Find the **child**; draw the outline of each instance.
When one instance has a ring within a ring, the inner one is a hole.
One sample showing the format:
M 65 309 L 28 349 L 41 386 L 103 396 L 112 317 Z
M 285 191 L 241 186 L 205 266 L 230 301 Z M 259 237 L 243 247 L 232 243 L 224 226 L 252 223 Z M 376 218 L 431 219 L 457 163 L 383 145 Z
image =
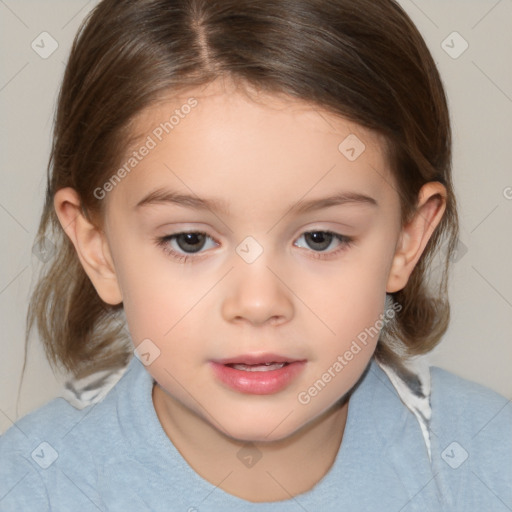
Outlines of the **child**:
M 448 326 L 447 276 L 450 259 L 457 242 L 458 220 L 451 174 L 450 122 L 443 86 L 430 53 L 414 25 L 394 0 L 298 0 L 293 2 L 230 0 L 104 0 L 92 11 L 73 45 L 58 102 L 47 194 L 39 235 L 58 240 L 58 250 L 35 289 L 29 312 L 29 327 L 36 324 L 52 365 L 68 370 L 78 384 L 99 375 L 118 375 L 114 387 L 81 410 L 60 397 L 20 420 L 0 438 L 0 510 L 5 511 L 253 511 L 367 511 L 512 510 L 512 407 L 503 396 L 437 368 L 423 368 L 414 362 L 438 343 Z M 446 256 L 438 276 L 429 271 L 436 253 Z

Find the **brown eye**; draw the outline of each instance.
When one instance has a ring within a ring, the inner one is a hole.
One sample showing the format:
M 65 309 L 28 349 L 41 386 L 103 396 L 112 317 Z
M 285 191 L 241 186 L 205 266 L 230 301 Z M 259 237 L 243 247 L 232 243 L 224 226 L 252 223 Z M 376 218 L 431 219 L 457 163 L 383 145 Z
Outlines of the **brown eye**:
M 201 250 L 205 244 L 206 239 L 206 235 L 202 233 L 181 233 L 177 235 L 174 235 L 176 242 L 180 249 L 186 252 L 197 252 Z
M 334 256 L 340 252 L 350 247 L 353 241 L 352 238 L 332 232 L 319 230 L 315 231 L 304 232 L 294 245 L 310 250 L 312 256 L 318 258 Z M 304 238 L 305 244 L 300 245 L 298 241 Z M 326 250 L 331 246 L 332 250 Z M 337 242 L 334 245 L 333 242 Z
M 314 232 L 309 232 L 305 233 L 305 239 L 310 247 L 315 250 L 322 251 L 328 248 L 332 241 L 334 237 L 332 233 L 321 231 Z
M 211 248 L 219 245 L 214 239 L 205 233 L 201 232 L 181 232 L 159 238 L 156 241 L 157 245 L 163 248 L 164 252 L 181 262 L 190 261 L 193 259 L 199 258 L 205 251 L 202 250 L 205 248 Z M 210 247 L 206 245 L 210 243 Z

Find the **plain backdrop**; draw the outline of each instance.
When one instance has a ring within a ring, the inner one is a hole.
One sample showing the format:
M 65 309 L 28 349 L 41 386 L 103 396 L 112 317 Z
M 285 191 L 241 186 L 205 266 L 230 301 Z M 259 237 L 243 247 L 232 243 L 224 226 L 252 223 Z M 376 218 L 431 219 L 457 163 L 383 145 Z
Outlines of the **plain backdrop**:
M 453 269 L 450 290 L 452 309 L 451 325 L 442 342 L 428 357 L 430 363 L 487 386 L 511 398 L 512 328 L 512 140 L 512 0 L 400 0 L 401 4 L 419 28 L 432 52 L 446 87 L 453 124 L 454 146 L 453 173 L 461 221 L 460 246 Z M 53 116 L 58 90 L 73 39 L 81 21 L 97 2 L 65 0 L 0 0 L 0 107 L 2 121 L 1 148 L 0 226 L 2 241 L 0 276 L 1 339 L 0 344 L 0 433 L 18 417 L 59 395 L 63 377 L 53 375 L 38 339 L 34 336 L 29 346 L 27 367 L 16 411 L 19 380 L 23 363 L 25 318 L 30 288 L 34 285 L 38 261 L 32 250 L 43 201 Z M 52 44 L 59 46 L 50 56 L 43 54 L 52 50 Z

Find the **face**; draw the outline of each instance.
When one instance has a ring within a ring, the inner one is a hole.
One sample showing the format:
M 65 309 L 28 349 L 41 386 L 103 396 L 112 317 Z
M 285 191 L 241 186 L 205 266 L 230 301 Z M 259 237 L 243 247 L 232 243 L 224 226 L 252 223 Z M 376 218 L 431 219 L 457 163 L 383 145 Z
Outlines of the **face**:
M 400 204 L 379 138 L 359 126 L 291 98 L 262 95 L 251 97 L 216 81 L 203 91 L 195 90 L 146 111 L 137 121 L 136 128 L 141 137 L 136 158 L 106 189 L 105 233 L 133 342 L 140 347 L 148 371 L 173 400 L 231 437 L 243 440 L 275 440 L 287 437 L 328 410 L 353 386 L 363 372 L 375 348 L 383 314 L 387 281 L 400 232 Z M 165 125 L 177 108 L 175 119 Z

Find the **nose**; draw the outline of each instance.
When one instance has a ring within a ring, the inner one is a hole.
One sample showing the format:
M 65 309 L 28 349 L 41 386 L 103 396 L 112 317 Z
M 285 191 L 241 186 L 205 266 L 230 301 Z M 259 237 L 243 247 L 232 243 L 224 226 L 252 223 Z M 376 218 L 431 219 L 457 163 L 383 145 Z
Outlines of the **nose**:
M 262 256 L 250 264 L 243 261 L 238 262 L 225 283 L 226 290 L 222 304 L 222 315 L 225 320 L 232 323 L 249 323 L 255 325 L 262 325 L 266 323 L 273 325 L 278 325 L 287 322 L 293 318 L 294 308 L 292 300 L 293 294 L 290 288 L 290 284 L 270 265 L 268 260 Z

